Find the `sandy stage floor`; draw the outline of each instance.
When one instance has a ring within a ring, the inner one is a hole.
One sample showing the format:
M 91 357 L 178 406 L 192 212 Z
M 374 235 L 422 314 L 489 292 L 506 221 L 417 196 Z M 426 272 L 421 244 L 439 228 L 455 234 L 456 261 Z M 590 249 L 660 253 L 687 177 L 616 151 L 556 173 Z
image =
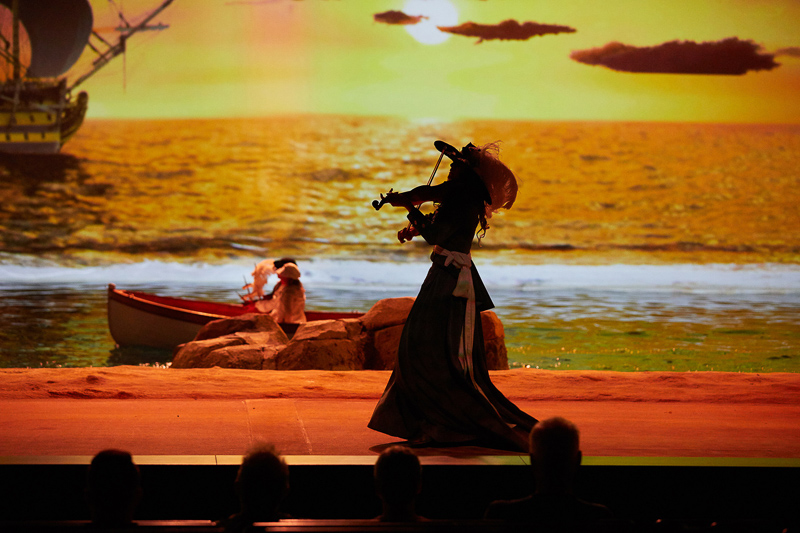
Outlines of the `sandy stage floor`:
M 379 399 L 391 372 L 382 371 L 258 371 L 214 368 L 210 369 L 184 369 L 120 366 L 99 368 L 0 369 L 0 399 L 84 398 L 125 399 L 225 399 L 300 398 Z M 656 372 L 562 371 L 517 369 L 491 372 L 493 383 L 512 400 L 545 401 L 565 400 L 577 401 L 744 403 L 800 405 L 800 374 L 782 373 Z
M 111 444 L 144 455 L 238 455 L 257 439 L 275 441 L 285 454 L 308 455 L 372 456 L 383 446 L 399 440 L 370 430 L 365 425 L 389 378 L 390 372 L 260 371 L 221 369 L 179 369 L 125 366 L 104 368 L 48 369 L 0 369 L 0 456 L 90 455 Z M 572 419 L 581 429 L 585 456 L 661 457 L 789 458 L 800 461 L 800 374 L 606 372 L 602 371 L 551 371 L 522 369 L 492 372 L 492 380 L 507 397 L 538 419 L 559 415 Z M 441 455 L 442 449 L 424 452 Z

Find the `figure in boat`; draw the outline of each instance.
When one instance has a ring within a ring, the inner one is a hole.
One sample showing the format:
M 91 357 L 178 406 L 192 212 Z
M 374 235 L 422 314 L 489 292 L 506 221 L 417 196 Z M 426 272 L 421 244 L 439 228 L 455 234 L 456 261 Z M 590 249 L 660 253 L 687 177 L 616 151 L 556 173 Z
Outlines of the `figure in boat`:
M 300 280 L 300 272 L 293 258 L 283 258 L 278 260 L 265 260 L 257 264 L 252 274 L 253 282 L 242 287 L 249 292 L 241 297 L 245 301 L 253 301 L 258 312 L 270 314 L 279 323 L 293 324 L 306 323 L 305 310 L 305 291 Z M 265 294 L 263 288 L 271 274 L 277 274 L 278 280 L 271 293 Z

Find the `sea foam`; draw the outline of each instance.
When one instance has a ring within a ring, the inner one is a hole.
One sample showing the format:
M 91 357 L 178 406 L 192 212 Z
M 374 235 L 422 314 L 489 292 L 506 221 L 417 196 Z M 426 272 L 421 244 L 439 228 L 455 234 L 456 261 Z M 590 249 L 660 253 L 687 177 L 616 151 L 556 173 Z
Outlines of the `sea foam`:
M 639 265 L 623 264 L 591 266 L 550 264 L 540 265 L 513 265 L 489 263 L 476 265 L 487 287 L 523 291 L 536 291 L 552 289 L 568 289 L 636 291 L 745 292 L 794 292 L 800 290 L 800 266 L 780 264 L 706 264 Z M 240 262 L 218 265 L 203 263 L 185 263 L 148 260 L 142 262 L 77 268 L 54 265 L 21 265 L 0 263 L 0 286 L 31 285 L 68 285 L 101 286 L 114 283 L 121 288 L 160 285 L 179 287 L 206 286 L 224 288 L 237 288 L 251 280 L 252 264 Z M 376 262 L 356 260 L 321 259 L 300 261 L 301 279 L 306 286 L 350 290 L 383 288 L 408 290 L 420 286 L 430 264 L 426 261 L 402 262 Z

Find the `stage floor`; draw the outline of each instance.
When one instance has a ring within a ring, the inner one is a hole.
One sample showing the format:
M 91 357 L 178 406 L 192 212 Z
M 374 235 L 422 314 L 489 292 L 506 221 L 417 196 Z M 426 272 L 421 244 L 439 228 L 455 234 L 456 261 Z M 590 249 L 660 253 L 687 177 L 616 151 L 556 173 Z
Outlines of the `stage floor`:
M 218 519 L 237 509 L 233 483 L 244 452 L 257 441 L 273 442 L 293 470 L 287 513 L 306 518 L 371 518 L 380 511 L 372 483 L 372 466 L 381 450 L 399 440 L 368 429 L 366 425 L 389 377 L 389 372 L 262 371 L 117 367 L 66 369 L 0 369 L 0 490 L 6 495 L 4 515 L 13 519 L 86 519 L 83 498 L 85 467 L 99 450 L 113 447 L 130 451 L 141 468 L 146 497 L 139 510 L 139 519 Z M 722 517 L 795 522 L 800 470 L 800 374 L 560 372 L 516 370 L 491 373 L 493 382 L 512 402 L 539 419 L 560 415 L 574 421 L 580 429 L 584 458 L 579 491 L 587 500 L 604 502 L 620 516 L 648 523 L 666 517 L 712 521 Z M 432 518 L 480 518 L 491 500 L 521 497 L 531 489 L 526 455 L 476 447 L 419 448 L 426 478 L 419 503 L 422 514 Z
M 100 449 L 114 447 L 130 451 L 139 463 L 174 464 L 238 464 L 247 448 L 257 441 L 273 442 L 290 464 L 373 463 L 380 450 L 398 440 L 365 427 L 376 402 L 371 399 L 338 399 L 278 398 L 242 400 L 77 400 L 0 400 L 0 462 L 7 464 L 85 463 Z M 800 466 L 800 405 L 723 404 L 608 401 L 516 401 L 520 407 L 541 419 L 558 415 L 574 421 L 581 430 L 585 464 L 684 465 Z M 511 452 L 475 447 L 417 449 L 424 462 L 451 463 L 521 464 L 527 458 Z
M 401 440 L 367 429 L 368 421 L 388 379 L 390 372 L 252 371 L 213 368 L 184 370 L 132 367 L 37 369 L 0 369 L 0 464 L 85 463 L 101 449 L 114 447 L 130 451 L 139 461 L 160 464 L 238 464 L 248 447 L 259 441 L 273 442 L 290 464 L 372 464 L 380 450 Z M 491 373 L 494 383 L 517 405 L 540 420 L 553 416 L 564 416 L 578 425 L 586 464 L 611 465 L 687 465 L 800 466 L 800 374 L 679 373 L 647 373 L 511 370 Z M 417 449 L 424 462 L 482 464 L 519 464 L 527 459 L 523 454 L 475 447 Z

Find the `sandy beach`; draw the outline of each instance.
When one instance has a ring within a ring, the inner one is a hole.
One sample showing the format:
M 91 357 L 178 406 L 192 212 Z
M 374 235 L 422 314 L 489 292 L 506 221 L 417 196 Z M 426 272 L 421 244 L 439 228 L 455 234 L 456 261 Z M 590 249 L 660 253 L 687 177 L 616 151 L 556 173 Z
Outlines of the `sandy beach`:
M 298 398 L 313 399 L 379 399 L 391 373 L 386 371 L 258 371 L 214 368 L 208 369 L 180 369 L 129 366 L 99 368 L 0 369 L 0 400 L 25 399 L 230 399 Z M 525 369 L 491 372 L 493 382 L 513 401 L 587 401 L 736 403 L 800 405 L 800 374 L 782 373 L 668 372 L 554 371 Z

